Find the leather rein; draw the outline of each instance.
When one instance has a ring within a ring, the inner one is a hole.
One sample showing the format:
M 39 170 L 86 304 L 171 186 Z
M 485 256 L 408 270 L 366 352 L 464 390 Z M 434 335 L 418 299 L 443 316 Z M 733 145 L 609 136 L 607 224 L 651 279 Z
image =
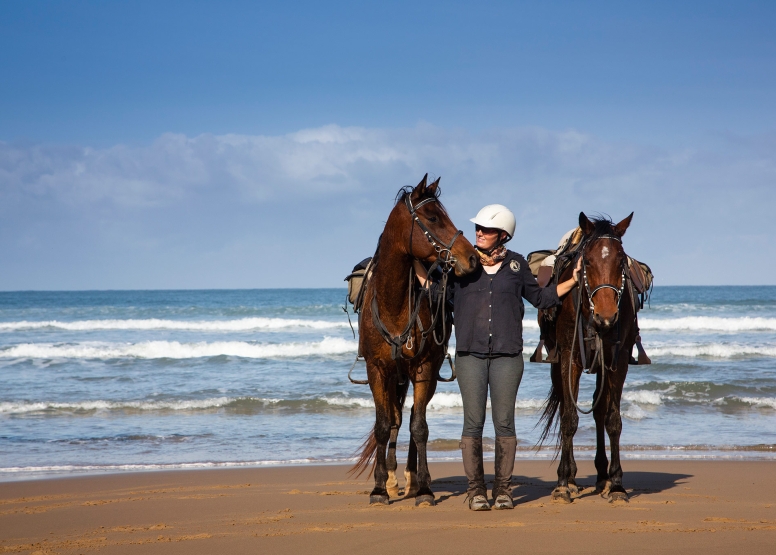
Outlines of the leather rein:
M 391 347 L 392 360 L 412 360 L 423 352 L 427 336 L 431 335 L 437 345 L 446 345 L 449 338 L 446 328 L 447 311 L 445 307 L 448 277 L 456 262 L 452 249 L 456 240 L 463 232 L 458 229 L 448 244 L 441 240 L 418 216 L 417 210 L 429 202 L 438 202 L 436 198 L 427 198 L 413 206 L 409 193 L 405 198 L 405 203 L 412 218 L 412 230 L 416 223 L 438 255 L 426 275 L 430 275 L 438 268 L 441 272 L 440 286 L 433 296 L 430 287 L 422 287 L 413 304 L 414 278 L 414 269 L 410 267 L 408 304 L 410 314 L 408 322 L 400 334 L 394 335 L 390 332 L 380 318 L 377 296 L 373 294 L 371 304 L 373 324 L 383 338 Z M 429 328 L 424 328 L 419 315 L 424 297 L 428 297 L 429 306 L 432 318 Z M 417 325 L 421 334 L 420 343 L 412 356 L 404 355 L 403 349 L 413 350 L 414 345 L 412 330 Z M 441 338 L 437 337 L 436 328 L 441 319 L 442 333 Z M 410 232 L 409 253 L 414 258 L 412 251 L 412 231 Z M 452 381 L 455 377 L 454 367 L 452 377 L 448 379 L 438 378 L 443 381 Z

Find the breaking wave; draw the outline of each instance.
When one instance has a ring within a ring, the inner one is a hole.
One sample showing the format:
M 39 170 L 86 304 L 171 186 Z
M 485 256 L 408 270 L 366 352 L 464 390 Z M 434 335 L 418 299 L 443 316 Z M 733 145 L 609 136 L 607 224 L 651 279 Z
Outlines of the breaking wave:
M 283 330 L 291 328 L 306 328 L 318 330 L 348 328 L 348 322 L 340 322 L 316 320 L 253 317 L 231 320 L 213 320 L 195 321 L 156 319 L 122 319 L 88 320 L 65 322 L 53 320 L 47 321 L 28 321 L 6 322 L 0 323 L 0 331 L 11 331 L 45 329 L 54 329 L 72 331 L 123 330 L 162 330 L 203 331 L 216 332 L 220 331 Z
M 696 330 L 729 332 L 752 331 L 776 331 L 776 318 L 752 317 L 740 317 L 730 318 L 699 316 L 697 317 L 683 317 L 670 319 L 639 318 L 639 327 L 643 330 Z
M 662 346 L 648 347 L 649 356 L 701 357 L 718 358 L 751 357 L 776 357 L 776 346 L 772 346 L 718 343 L 703 344 L 664 345 Z
M 335 355 L 357 352 L 357 345 L 355 341 L 338 338 L 327 337 L 320 341 L 295 343 L 263 344 L 233 341 L 184 343 L 176 341 L 151 341 L 135 343 L 97 343 L 63 344 L 26 343 L 0 349 L 0 358 L 63 359 L 109 359 L 128 358 L 157 359 L 161 358 L 178 359 L 223 356 L 230 356 L 246 358 L 278 358 Z

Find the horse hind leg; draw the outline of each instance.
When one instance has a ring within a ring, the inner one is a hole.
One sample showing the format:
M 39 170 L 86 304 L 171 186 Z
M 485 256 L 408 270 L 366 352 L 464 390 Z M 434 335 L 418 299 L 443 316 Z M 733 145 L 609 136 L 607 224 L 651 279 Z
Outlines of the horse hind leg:
M 570 484 L 579 492 L 574 483 L 574 478 L 576 465 L 573 456 L 573 438 L 577 430 L 579 419 L 571 392 L 566 388 L 561 389 L 564 393 L 560 407 L 560 425 L 561 455 L 558 467 L 558 483 L 552 494 L 553 502 L 572 503 L 572 490 Z
M 420 487 L 418 482 L 417 469 L 417 463 L 418 459 L 417 452 L 417 446 L 411 434 L 409 444 L 407 465 L 404 472 L 405 482 L 404 498 L 410 498 L 415 497 Z M 411 410 L 410 419 L 410 426 L 411 428 L 414 417 L 414 405 Z

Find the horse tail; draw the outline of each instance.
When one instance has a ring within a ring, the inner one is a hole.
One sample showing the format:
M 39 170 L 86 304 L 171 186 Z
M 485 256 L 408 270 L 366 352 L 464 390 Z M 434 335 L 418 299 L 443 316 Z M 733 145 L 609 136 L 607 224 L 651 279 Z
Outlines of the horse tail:
M 558 411 L 561 399 L 560 392 L 552 385 L 551 386 L 547 398 L 544 404 L 544 408 L 540 419 L 540 423 L 545 423 L 537 445 L 541 447 L 547 439 L 553 429 L 557 424 L 555 417 Z M 559 440 L 559 436 L 556 442 L 556 447 Z
M 357 458 L 356 462 L 347 473 L 352 477 L 360 477 L 371 465 L 373 468 L 376 462 L 375 457 L 378 446 L 378 444 L 376 440 L 373 426 L 366 438 L 356 453 Z
M 363 442 L 356 452 L 357 460 L 348 472 L 350 476 L 359 478 L 371 465 L 373 469 L 376 462 L 375 456 L 377 451 L 378 445 L 375 435 L 375 427 L 373 426 Z M 397 383 L 396 390 L 396 396 L 400 411 L 402 410 L 405 402 L 409 386 L 408 379 L 403 383 Z

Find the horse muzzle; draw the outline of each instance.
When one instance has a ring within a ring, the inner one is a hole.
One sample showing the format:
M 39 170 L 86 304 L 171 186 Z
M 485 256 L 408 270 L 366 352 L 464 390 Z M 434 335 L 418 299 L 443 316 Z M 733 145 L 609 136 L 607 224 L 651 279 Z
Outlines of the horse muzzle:
M 595 329 L 600 332 L 604 332 L 608 331 L 617 323 L 619 315 L 619 311 L 615 311 L 611 316 L 603 316 L 597 313 L 594 313 L 592 318 Z

